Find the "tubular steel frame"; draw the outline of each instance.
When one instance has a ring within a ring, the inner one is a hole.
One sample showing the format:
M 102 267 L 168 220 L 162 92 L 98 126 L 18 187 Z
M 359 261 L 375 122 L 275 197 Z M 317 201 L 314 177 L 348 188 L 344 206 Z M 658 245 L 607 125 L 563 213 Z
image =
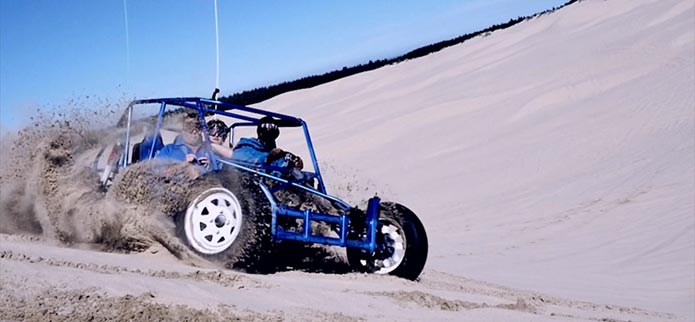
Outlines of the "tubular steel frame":
M 125 150 L 121 166 L 127 167 L 131 158 L 129 154 L 131 124 L 133 120 L 133 110 L 136 105 L 159 103 L 160 107 L 154 133 L 159 133 L 167 106 L 177 106 L 196 110 L 203 129 L 206 150 L 211 151 L 207 125 L 205 121 L 205 115 L 216 114 L 230 117 L 243 121 L 229 126 L 233 129 L 237 126 L 249 126 L 257 124 L 258 120 L 265 116 L 270 116 L 279 120 L 278 127 L 302 127 L 315 172 L 302 172 L 317 179 L 318 183 L 317 189 L 303 185 L 299 182 L 285 179 L 255 169 L 249 164 L 218 157 L 213 153 L 207 156 L 211 160 L 212 172 L 221 170 L 220 164 L 232 167 L 240 171 L 249 172 L 264 178 L 276 181 L 281 184 L 279 190 L 290 186 L 297 188 L 327 200 L 341 211 L 340 215 L 323 214 L 307 210 L 301 211 L 277 203 L 272 193 L 278 189 L 272 190 L 262 182 L 258 183 L 271 204 L 272 213 L 271 230 L 274 241 L 291 240 L 303 242 L 363 249 L 370 252 L 374 252 L 376 248 L 376 233 L 378 220 L 380 199 L 376 197 L 370 198 L 365 217 L 366 236 L 359 239 L 351 239 L 348 235 L 350 230 L 351 220 L 347 213 L 354 207 L 340 199 L 327 194 L 307 125 L 302 119 L 287 115 L 219 101 L 195 97 L 182 97 L 180 98 L 162 98 L 138 100 L 132 101 L 127 107 L 125 116 L 127 121 L 126 127 Z M 328 237 L 311 234 L 311 222 L 321 221 L 338 226 L 339 237 Z M 303 232 L 286 231 L 277 224 L 279 217 L 295 218 L 303 220 Z M 152 140 L 152 144 L 150 148 L 149 159 L 153 157 L 156 140 Z M 235 110 L 255 115 L 249 116 L 235 113 Z

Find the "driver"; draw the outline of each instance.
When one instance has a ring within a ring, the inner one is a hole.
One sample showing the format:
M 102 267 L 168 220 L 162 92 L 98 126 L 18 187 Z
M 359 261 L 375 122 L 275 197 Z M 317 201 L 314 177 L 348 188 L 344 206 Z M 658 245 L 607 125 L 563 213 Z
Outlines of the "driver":
M 276 120 L 269 116 L 265 116 L 258 121 L 257 130 L 257 138 L 241 138 L 234 148 L 233 151 L 232 159 L 236 161 L 240 161 L 257 165 L 268 165 L 276 167 L 294 169 L 299 170 L 303 169 L 303 162 L 301 158 L 289 152 L 284 151 L 276 147 L 276 140 L 279 136 L 280 132 Z

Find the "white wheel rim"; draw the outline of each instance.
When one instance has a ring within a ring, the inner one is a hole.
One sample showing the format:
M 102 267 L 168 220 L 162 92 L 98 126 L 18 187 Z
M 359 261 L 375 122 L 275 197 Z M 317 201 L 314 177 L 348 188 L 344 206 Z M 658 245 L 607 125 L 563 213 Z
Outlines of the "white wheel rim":
M 227 249 L 233 244 L 237 237 L 242 226 L 243 215 L 239 201 L 233 193 L 226 189 L 222 188 L 212 188 L 199 195 L 191 204 L 187 210 L 185 217 L 184 229 L 186 237 L 193 248 L 199 252 L 205 254 L 217 254 Z
M 406 240 L 400 228 L 392 224 L 384 223 L 381 227 L 379 233 L 383 234 L 385 246 L 393 249 L 392 253 L 389 257 L 381 259 L 375 259 L 373 264 L 375 269 L 374 273 L 379 274 L 387 274 L 395 270 L 402 262 L 405 256 L 406 249 Z M 364 260 L 363 265 L 368 264 Z

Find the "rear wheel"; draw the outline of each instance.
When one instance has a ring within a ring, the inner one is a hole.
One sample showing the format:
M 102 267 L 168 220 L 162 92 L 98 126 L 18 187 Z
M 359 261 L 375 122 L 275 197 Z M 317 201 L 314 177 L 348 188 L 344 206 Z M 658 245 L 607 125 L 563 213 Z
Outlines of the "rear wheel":
M 206 178 L 201 182 L 197 183 L 191 194 L 192 199 L 184 213 L 180 213 L 177 217 L 177 232 L 180 238 L 194 251 L 203 257 L 216 261 L 222 262 L 231 267 L 245 270 L 251 272 L 267 272 L 273 269 L 268 263 L 272 252 L 270 230 L 270 224 L 271 214 L 270 205 L 257 183 L 250 178 L 229 180 L 229 175 L 225 176 L 221 174 L 209 174 L 223 178 Z
M 426 233 L 422 224 L 415 214 L 406 207 L 396 203 L 385 202 L 380 204 L 380 212 L 377 227 L 377 249 L 372 253 L 356 248 L 347 248 L 348 260 L 351 266 L 358 271 L 379 274 L 389 274 L 412 280 L 416 279 L 422 271 L 427 260 L 428 245 Z
M 237 238 L 242 227 L 245 214 L 241 209 L 241 205 L 235 194 L 227 189 L 220 187 L 215 188 L 211 188 L 203 192 L 191 203 L 186 212 L 184 219 L 184 228 L 185 236 L 189 245 L 195 250 L 202 254 L 212 255 L 221 253 L 232 245 Z

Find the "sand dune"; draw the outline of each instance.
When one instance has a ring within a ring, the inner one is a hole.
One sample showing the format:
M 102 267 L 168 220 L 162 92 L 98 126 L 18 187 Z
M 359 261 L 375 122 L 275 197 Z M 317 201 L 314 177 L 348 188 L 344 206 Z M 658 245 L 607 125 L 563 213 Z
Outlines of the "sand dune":
M 0 319 L 17 320 L 73 319 L 190 320 L 236 319 L 247 321 L 291 320 L 296 321 L 462 321 L 654 321 L 695 320 L 695 90 L 695 2 L 688 0 L 585 0 L 559 10 L 430 55 L 312 88 L 281 95 L 257 106 L 299 116 L 308 122 L 330 191 L 353 202 L 375 194 L 407 204 L 422 218 L 430 240 L 430 257 L 419 282 L 381 276 L 288 272 L 266 275 L 253 275 L 224 270 L 197 261 L 194 267 L 178 260 L 161 247 L 130 255 L 92 251 L 85 245 L 69 248 L 46 237 L 0 234 Z M 282 134 L 280 145 L 298 151 L 297 133 Z
M 416 209 L 430 232 L 432 245 L 429 268 L 514 286 L 587 300 L 630 305 L 693 314 L 695 273 L 694 80 L 695 11 L 692 1 L 583 1 L 565 9 L 428 56 L 310 89 L 278 97 L 260 105 L 300 115 L 310 123 L 322 158 L 361 170 L 362 176 L 387 183 L 396 197 Z

